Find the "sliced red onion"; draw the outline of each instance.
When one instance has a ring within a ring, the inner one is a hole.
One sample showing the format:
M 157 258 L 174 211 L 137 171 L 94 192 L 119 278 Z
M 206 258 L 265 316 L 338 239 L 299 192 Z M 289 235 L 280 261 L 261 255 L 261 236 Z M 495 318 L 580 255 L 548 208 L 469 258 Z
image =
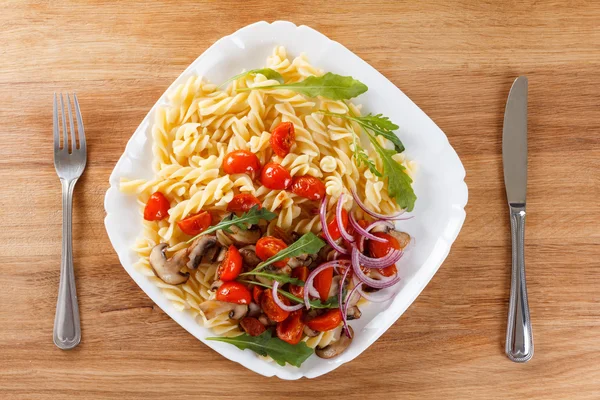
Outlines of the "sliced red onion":
M 305 282 L 304 289 L 305 287 L 304 294 L 304 304 L 306 307 L 306 309 L 310 309 L 310 302 L 309 297 L 310 287 L 313 287 L 313 281 L 317 274 L 326 269 L 331 268 L 339 264 L 341 260 L 333 260 L 335 261 L 330 261 L 322 264 L 311 272 L 308 276 Z
M 400 250 L 394 250 L 389 252 L 383 257 L 378 258 L 374 258 L 366 256 L 360 252 L 358 252 L 359 262 L 364 266 L 370 268 L 380 269 L 385 268 L 398 262 L 402 257 L 404 253 Z
M 343 198 L 344 194 L 340 194 L 337 204 L 336 209 L 336 219 L 338 227 L 338 228 L 343 239 L 351 243 L 355 242 L 354 241 L 354 237 L 347 232 L 345 227 L 343 225 L 342 213 L 343 207 Z
M 347 337 L 352 338 L 352 335 L 349 330 L 347 324 L 347 314 L 351 298 L 362 284 L 360 281 L 359 284 L 354 287 L 348 294 L 346 302 L 344 303 L 344 307 L 342 312 L 342 316 L 344 323 L 344 330 Z
M 338 301 L 339 307 L 341 314 L 344 328 L 344 331 L 349 338 L 352 338 L 347 324 L 347 310 L 349 301 L 351 297 L 347 297 L 345 308 L 343 302 L 343 291 L 344 283 L 347 277 L 351 267 L 347 267 L 343 274 L 341 279 L 339 283 L 339 288 Z
M 364 229 L 369 233 L 373 229 L 378 226 L 384 226 L 390 229 L 394 229 L 395 228 L 392 222 L 379 220 L 372 223 Z M 359 249 L 362 253 L 364 250 L 364 244 L 365 236 L 361 236 L 361 237 L 358 244 Z M 386 241 L 387 242 L 388 241 L 384 239 L 384 241 Z
M 372 294 L 364 291 L 362 288 L 363 283 L 357 278 L 353 276 L 353 281 L 355 285 L 354 292 L 355 288 L 362 297 L 370 302 L 379 303 L 387 301 L 393 298 L 397 293 L 392 290 L 388 290 L 387 292 L 378 291 L 377 294 L 381 294 L 383 295 L 377 296 L 376 294 Z
M 344 254 L 349 254 L 349 252 L 344 248 L 340 246 L 334 241 L 329 232 L 327 227 L 326 214 L 327 197 L 325 195 L 321 204 L 319 213 L 322 230 L 324 234 L 326 240 L 331 247 L 338 252 Z
M 359 207 L 364 210 L 368 214 L 372 216 L 372 217 L 384 220 L 391 220 L 404 219 L 399 217 L 404 214 L 405 211 L 403 210 L 397 213 L 390 215 L 386 215 L 374 212 L 367 207 L 360 199 L 357 194 L 355 189 L 352 190 L 353 197 Z
M 360 265 L 360 259 L 359 257 L 360 253 L 355 246 L 352 251 L 352 266 L 355 274 L 361 282 L 366 284 L 371 287 L 379 289 L 385 288 L 393 285 L 399 282 L 400 279 L 397 275 L 393 277 L 383 277 L 378 280 L 373 279 L 369 277 L 361 270 Z
M 387 239 L 378 237 L 372 234 L 365 229 L 360 226 L 353 215 L 353 213 L 349 213 L 349 219 L 350 223 L 357 232 L 363 237 L 367 239 L 372 240 L 379 242 L 387 242 Z
M 285 311 L 292 312 L 300 309 L 305 305 L 301 303 L 300 303 L 293 306 L 289 306 L 283 303 L 279 297 L 279 294 L 277 290 L 279 285 L 279 281 L 274 281 L 273 283 L 272 292 L 273 298 L 275 302 L 279 307 Z

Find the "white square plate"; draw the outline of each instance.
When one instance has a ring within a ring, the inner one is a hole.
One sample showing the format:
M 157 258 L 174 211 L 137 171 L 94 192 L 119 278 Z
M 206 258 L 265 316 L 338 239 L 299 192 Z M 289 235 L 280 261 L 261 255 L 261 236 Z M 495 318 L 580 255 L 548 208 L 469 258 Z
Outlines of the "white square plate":
M 110 178 L 110 187 L 105 196 L 105 225 L 110 239 L 125 270 L 154 302 L 173 319 L 198 339 L 224 356 L 262 375 L 290 379 L 320 376 L 357 357 L 384 333 L 402 314 L 415 299 L 431 279 L 446 257 L 463 224 L 468 193 L 464 179 L 465 171 L 460 160 L 444 134 L 429 117 L 393 84 L 375 69 L 342 45 L 306 26 L 297 26 L 290 22 L 278 21 L 273 23 L 260 22 L 244 27 L 233 34 L 219 40 L 194 61 L 175 81 L 146 116 L 129 141 Z M 167 103 L 166 93 L 192 75 L 202 75 L 214 83 L 220 83 L 241 71 L 261 67 L 276 45 L 283 45 L 292 56 L 305 52 L 312 64 L 326 71 L 352 76 L 366 84 L 370 89 L 354 101 L 363 105 L 366 112 L 383 113 L 401 128 L 397 132 L 405 145 L 407 158 L 417 163 L 414 187 L 418 199 L 410 220 L 400 222 L 400 228 L 415 238 L 413 247 L 400 262 L 399 269 L 402 280 L 398 285 L 399 292 L 391 302 L 364 306 L 362 319 L 352 321 L 355 337 L 350 347 L 337 358 L 326 360 L 313 355 L 299 368 L 278 365 L 261 359 L 249 350 L 242 351 L 229 344 L 204 340 L 213 335 L 210 330 L 198 325 L 190 314 L 176 310 L 158 288 L 132 266 L 138 259 L 132 248 L 135 240 L 141 233 L 142 223 L 136 199 L 119 191 L 120 177 L 152 178 L 151 123 L 156 106 Z

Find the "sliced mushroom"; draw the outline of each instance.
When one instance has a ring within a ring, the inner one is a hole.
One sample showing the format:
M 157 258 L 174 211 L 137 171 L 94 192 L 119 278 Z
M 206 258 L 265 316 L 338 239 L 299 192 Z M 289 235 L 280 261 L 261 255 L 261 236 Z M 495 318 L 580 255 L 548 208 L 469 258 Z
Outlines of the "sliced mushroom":
M 335 357 L 339 355 L 346 350 L 352 341 L 353 340 L 344 334 L 342 334 L 338 340 L 334 342 L 323 348 L 316 348 L 315 352 L 319 358 L 329 359 Z M 348 327 L 351 336 L 353 337 L 354 333 L 352 327 Z
M 215 318 L 215 317 L 224 313 L 228 313 L 229 318 L 236 320 L 243 318 L 248 312 L 248 305 L 240 305 L 233 303 L 225 302 L 214 300 L 208 300 L 203 302 L 199 306 L 200 310 L 203 312 L 205 317 L 209 320 Z
M 394 237 L 398 242 L 401 248 L 404 249 L 410 243 L 411 239 L 410 235 L 404 232 L 401 232 L 396 230 L 392 230 L 388 232 L 388 233 Z
M 190 269 L 196 269 L 201 262 L 203 258 L 207 253 L 209 249 L 216 247 L 217 243 L 216 237 L 212 235 L 203 235 L 194 241 L 188 250 L 189 252 L 189 261 L 186 266 Z
M 313 255 L 308 254 L 304 254 L 299 256 L 290 258 L 288 261 L 288 264 L 292 269 L 303 266 L 309 266 L 315 261 L 316 257 Z
M 319 335 L 319 332 L 314 330 L 310 328 L 306 325 L 305 324 L 303 332 L 306 336 L 311 337 L 315 337 Z
M 189 279 L 189 273 L 182 273 L 181 270 L 185 265 L 187 257 L 187 249 L 183 249 L 175 253 L 171 258 L 167 259 L 165 252 L 168 246 L 166 243 L 162 243 L 153 247 L 149 259 L 150 265 L 158 277 L 166 283 L 176 285 L 184 283 Z
M 229 248 L 223 247 L 222 247 L 219 252 L 216 258 L 216 262 L 221 262 L 225 259 L 228 249 Z
M 229 227 L 230 233 L 223 230 L 217 232 L 221 232 L 218 236 L 219 241 L 222 245 L 227 246 L 230 244 L 234 244 L 238 247 L 241 247 L 254 244 L 261 238 L 262 234 L 261 230 L 258 226 L 254 225 L 249 228 L 244 230 L 234 225 Z M 227 242 L 231 242 L 228 245 Z
M 347 313 L 347 320 L 353 320 L 358 319 L 360 318 L 362 314 L 360 310 L 357 306 L 352 306 L 354 307 L 349 307 Z
M 249 311 L 248 316 L 253 317 L 258 317 L 261 313 L 261 307 L 255 303 L 254 304 L 253 302 L 249 304 Z
M 218 290 L 223 283 L 223 281 L 219 280 L 215 280 L 212 284 L 210 288 L 211 291 L 215 291 Z
M 229 318 L 235 320 L 240 320 L 245 317 L 248 313 L 249 309 L 248 305 L 244 305 L 234 304 L 235 307 L 229 312 Z
M 339 290 L 339 283 L 342 277 L 341 275 L 337 275 L 333 277 L 332 281 L 328 295 L 328 299 L 329 298 L 338 294 Z
M 239 251 L 242 257 L 244 264 L 248 267 L 252 269 L 256 267 L 261 261 L 256 254 L 256 248 L 253 244 L 239 249 Z

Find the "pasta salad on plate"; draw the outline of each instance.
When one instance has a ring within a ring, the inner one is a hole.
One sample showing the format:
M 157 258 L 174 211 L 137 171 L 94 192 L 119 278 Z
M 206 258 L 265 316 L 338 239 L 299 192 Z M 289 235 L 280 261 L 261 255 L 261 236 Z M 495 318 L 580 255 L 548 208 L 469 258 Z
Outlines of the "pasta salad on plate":
M 383 115 L 361 114 L 361 106 L 350 101 L 369 89 L 355 78 L 322 71 L 309 63 L 303 54 L 292 59 L 283 47 L 276 47 L 263 68 L 246 71 L 220 84 L 211 83 L 199 76 L 192 76 L 170 93 L 168 105 L 156 108 L 152 129 L 153 179 L 121 178 L 120 191 L 137 197 L 143 217 L 143 234 L 133 247 L 139 257 L 135 268 L 149 278 L 179 310 L 192 313 L 199 324 L 212 329 L 216 336 L 209 338 L 247 349 L 283 365 L 300 366 L 312 353 L 322 358 L 335 358 L 349 346 L 354 334 L 350 322 L 361 317 L 361 307 L 393 298 L 399 280 L 397 264 L 412 241 L 410 234 L 397 229 L 398 224 L 417 201 L 412 187 L 415 165 L 404 157 L 404 145 L 394 132 L 399 127 Z

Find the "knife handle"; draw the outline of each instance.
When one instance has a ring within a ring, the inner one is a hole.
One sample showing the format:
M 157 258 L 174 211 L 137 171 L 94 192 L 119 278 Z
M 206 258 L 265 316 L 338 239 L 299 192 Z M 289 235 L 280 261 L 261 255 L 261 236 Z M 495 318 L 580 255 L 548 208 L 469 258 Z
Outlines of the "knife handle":
M 529 308 L 528 304 L 525 271 L 524 248 L 525 205 L 514 205 L 510 204 L 510 211 L 511 232 L 512 240 L 512 275 L 505 351 L 509 359 L 515 362 L 526 362 L 532 358 L 534 349 Z

